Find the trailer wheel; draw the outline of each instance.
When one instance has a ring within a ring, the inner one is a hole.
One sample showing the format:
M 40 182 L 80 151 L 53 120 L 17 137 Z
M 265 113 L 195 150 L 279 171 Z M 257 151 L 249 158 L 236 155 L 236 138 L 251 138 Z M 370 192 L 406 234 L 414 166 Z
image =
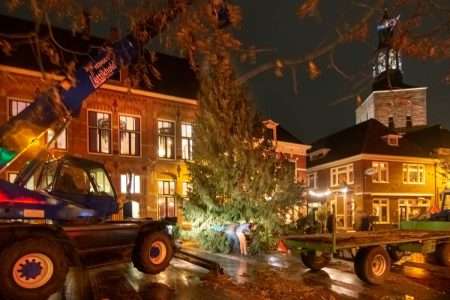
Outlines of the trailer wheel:
M 379 246 L 372 247 L 368 247 L 359 249 L 354 262 L 354 269 L 357 276 L 362 280 L 368 283 L 376 285 L 381 284 L 388 273 L 390 272 L 391 262 L 389 255 L 383 247 Z
M 155 232 L 146 235 L 136 250 L 133 260 L 134 266 L 141 271 L 148 274 L 157 274 L 165 270 L 168 266 L 173 255 L 173 251 L 172 242 L 170 238 L 166 233 L 162 232 Z
M 438 245 L 435 252 L 435 257 L 439 263 L 441 265 L 450 267 L 450 243 L 444 243 Z
M 57 243 L 41 238 L 30 238 L 16 243 L 2 251 L 0 255 L 0 260 L 2 263 L 0 270 L 0 294 L 6 299 L 46 299 L 51 295 L 63 287 L 68 268 L 67 263 L 63 249 Z
M 330 255 L 325 253 L 321 253 L 317 251 L 311 250 L 307 251 L 303 251 L 301 254 L 302 261 L 304 265 L 313 271 L 318 271 L 327 266 L 331 259 Z

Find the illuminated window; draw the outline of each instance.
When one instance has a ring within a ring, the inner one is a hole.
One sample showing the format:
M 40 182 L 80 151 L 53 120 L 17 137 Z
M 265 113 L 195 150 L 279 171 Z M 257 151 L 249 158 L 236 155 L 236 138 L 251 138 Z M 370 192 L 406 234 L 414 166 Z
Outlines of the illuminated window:
M 330 170 L 331 176 L 331 186 L 337 186 L 343 184 L 352 184 L 354 183 L 353 164 L 348 164 L 350 165 L 340 166 L 342 167 L 333 168 Z
M 48 146 L 51 148 L 63 150 L 66 150 L 67 148 L 67 131 L 65 128 L 61 133 L 51 145 Z M 47 143 L 48 143 L 53 139 L 54 135 L 54 131 L 50 129 L 47 132 Z
M 307 181 L 307 186 L 310 188 L 317 188 L 317 172 L 312 173 L 308 174 Z
M 429 211 L 430 207 L 430 203 L 431 203 L 429 199 L 421 198 L 416 199 L 399 199 L 399 213 L 400 221 L 415 220 L 413 219 L 419 218 L 424 215 Z
M 396 69 L 397 69 L 397 60 L 396 51 L 394 49 L 390 49 L 389 52 L 389 68 L 393 70 Z
M 408 184 L 425 184 L 425 166 L 421 164 L 403 164 L 403 183 Z
M 377 183 L 387 183 L 389 182 L 388 163 L 386 162 L 372 162 L 372 166 L 376 171 L 376 172 L 372 177 L 372 182 Z
M 387 141 L 388 145 L 393 146 L 399 146 L 399 140 L 398 136 L 391 135 L 387 137 Z
M 136 156 L 140 156 L 140 120 L 138 117 L 134 117 L 121 115 L 119 116 L 120 134 L 120 154 L 125 155 Z
M 191 160 L 192 160 L 192 124 L 186 123 L 182 123 L 181 126 L 181 133 L 182 153 L 182 159 Z
M 372 205 L 373 212 L 372 215 L 378 217 L 378 219 L 377 223 L 389 223 L 389 200 L 387 199 L 374 199 Z
M 382 72 L 386 71 L 386 54 L 383 52 L 379 52 L 378 56 L 377 67 L 377 75 L 382 73 Z
M 104 169 L 100 168 L 98 168 L 90 170 L 90 174 L 94 181 L 96 185 L 96 188 L 97 192 L 101 194 L 104 193 L 110 196 L 114 196 L 113 190 L 111 186 L 111 184 L 107 175 Z M 91 193 L 92 192 L 96 191 L 92 188 L 91 189 Z
M 130 188 L 130 193 L 133 194 L 140 194 L 141 192 L 141 182 L 140 175 L 132 174 L 121 174 L 120 177 L 120 181 L 121 193 L 127 193 L 128 187 Z
M 182 182 L 182 196 L 184 197 L 188 196 L 189 192 L 193 191 L 192 190 L 192 183 L 190 182 Z
M 9 109 L 9 116 L 10 118 L 16 116 L 27 107 L 31 104 L 31 101 L 24 99 L 17 98 L 13 97 L 8 97 Z
M 170 121 L 166 121 L 158 120 L 158 155 L 160 158 L 173 159 L 175 158 L 175 142 L 174 144 L 175 138 L 175 123 Z
M 111 136 L 111 114 L 102 112 L 90 111 L 88 113 L 89 141 L 89 152 L 96 153 L 103 153 L 108 154 L 112 153 Z
M 158 212 L 159 218 L 172 217 L 176 217 L 176 211 L 175 188 L 175 181 L 161 180 L 158 183 Z
M 28 181 L 25 185 L 25 189 L 26 188 L 30 190 L 34 190 L 35 188 L 35 183 L 34 176 L 31 176 Z M 13 184 L 19 174 L 16 172 L 8 172 L 8 181 Z

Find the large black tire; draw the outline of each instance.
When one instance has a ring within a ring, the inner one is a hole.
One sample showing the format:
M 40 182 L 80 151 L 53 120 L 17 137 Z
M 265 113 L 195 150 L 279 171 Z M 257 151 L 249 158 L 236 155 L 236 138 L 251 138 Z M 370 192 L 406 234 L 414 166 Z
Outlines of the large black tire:
M 450 267 L 450 243 L 444 243 L 438 245 L 435 252 L 435 257 L 437 261 L 440 265 Z
M 385 278 L 390 271 L 391 264 L 391 260 L 389 254 L 383 247 L 379 246 L 373 246 L 359 249 L 354 261 L 354 269 L 357 276 L 362 280 L 366 282 L 374 285 L 378 285 L 383 283 Z
M 135 267 L 142 272 L 149 274 L 157 274 L 165 270 L 169 265 L 173 255 L 173 247 L 171 239 L 166 233 L 160 231 L 147 234 L 138 245 L 133 256 L 133 262 Z
M 3 250 L 0 254 L 0 260 L 1 264 L 0 271 L 0 293 L 3 299 L 19 300 L 24 299 L 46 299 L 51 295 L 59 290 L 63 287 L 68 268 L 66 257 L 63 248 L 56 242 L 43 238 L 31 238 L 17 242 Z
M 303 264 L 307 267 L 313 271 L 319 271 L 323 268 L 328 265 L 331 259 L 330 255 L 324 253 L 320 254 L 316 253 L 316 251 L 311 250 L 309 251 L 302 251 L 301 256 Z

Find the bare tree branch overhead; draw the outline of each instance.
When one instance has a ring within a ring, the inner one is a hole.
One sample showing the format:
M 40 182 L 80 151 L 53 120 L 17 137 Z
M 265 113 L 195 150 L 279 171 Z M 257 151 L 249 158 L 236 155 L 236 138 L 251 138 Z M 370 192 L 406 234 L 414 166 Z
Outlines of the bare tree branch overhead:
M 232 66 L 228 62 L 234 57 L 239 57 L 240 63 L 257 65 L 237 76 L 238 83 L 245 83 L 262 74 L 271 71 L 277 76 L 291 76 L 294 94 L 298 94 L 300 71 L 305 70 L 311 80 L 322 76 L 321 65 L 326 65 L 327 69 L 333 70 L 345 80 L 353 81 L 357 79 L 359 73 L 346 71 L 335 55 L 336 49 L 345 44 L 355 42 L 363 42 L 367 40 L 371 24 L 378 20 L 383 10 L 387 7 L 393 15 L 402 14 L 395 46 L 402 51 L 403 55 L 421 59 L 439 60 L 449 58 L 450 40 L 449 36 L 450 22 L 450 8 L 446 1 L 434 0 L 421 1 L 417 0 L 408 1 L 400 0 L 393 1 L 373 0 L 348 2 L 361 14 L 344 12 L 340 18 L 342 22 L 333 32 L 333 38 L 327 38 L 319 43 L 310 45 L 311 50 L 292 57 L 284 57 L 277 52 L 278 45 L 263 46 L 255 45 L 246 45 L 236 37 L 243 17 L 238 1 L 214 0 L 165 0 L 137 2 L 133 5 L 117 0 L 107 3 L 100 1 L 90 1 L 88 5 L 72 0 L 58 0 L 32 1 L 7 0 L 6 4 L 9 10 L 28 9 L 36 25 L 34 31 L 21 33 L 9 32 L 7 28 L 0 29 L 0 50 L 13 56 L 15 45 L 26 43 L 30 44 L 43 74 L 42 56 L 46 56 L 65 70 L 71 70 L 69 56 L 88 56 L 88 50 L 70 49 L 63 46 L 53 34 L 53 23 L 65 19 L 75 33 L 89 36 L 91 23 L 105 23 L 115 28 L 118 35 L 122 35 L 141 27 L 144 22 L 154 24 L 140 37 L 144 46 L 151 37 L 157 36 L 163 46 L 178 51 L 188 59 L 193 69 L 199 72 L 202 64 L 206 62 L 213 65 L 225 62 L 223 66 Z M 151 86 L 151 74 L 158 76 L 149 51 L 144 47 L 142 62 L 130 70 L 130 85 L 142 80 Z M 299 1 L 297 11 L 287 12 L 302 19 L 313 18 L 324 22 L 321 12 L 326 3 L 319 0 Z M 107 15 L 113 9 L 118 16 L 117 20 L 108 20 Z M 261 64 L 262 56 L 275 58 Z M 215 17 L 227 14 L 226 20 Z M 422 26 L 426 22 L 432 26 Z M 302 24 L 297 29 L 302 31 Z M 177 17 L 173 23 L 175 12 Z

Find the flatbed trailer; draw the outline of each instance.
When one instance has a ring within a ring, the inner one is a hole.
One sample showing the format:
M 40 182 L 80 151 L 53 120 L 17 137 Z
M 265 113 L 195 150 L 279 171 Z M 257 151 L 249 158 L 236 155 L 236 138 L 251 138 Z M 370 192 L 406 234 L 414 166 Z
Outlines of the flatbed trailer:
M 382 231 L 334 233 L 326 234 L 294 235 L 287 235 L 282 238 L 291 249 L 300 250 L 302 260 L 305 266 L 316 272 L 326 266 L 334 255 L 347 251 L 350 253 L 356 275 L 362 280 L 371 284 L 381 284 L 390 270 L 392 261 L 397 261 L 406 253 L 413 253 L 433 254 L 441 265 L 450 266 L 450 222 L 405 222 L 400 229 Z M 424 230 L 423 223 L 429 223 L 424 227 L 428 230 Z

